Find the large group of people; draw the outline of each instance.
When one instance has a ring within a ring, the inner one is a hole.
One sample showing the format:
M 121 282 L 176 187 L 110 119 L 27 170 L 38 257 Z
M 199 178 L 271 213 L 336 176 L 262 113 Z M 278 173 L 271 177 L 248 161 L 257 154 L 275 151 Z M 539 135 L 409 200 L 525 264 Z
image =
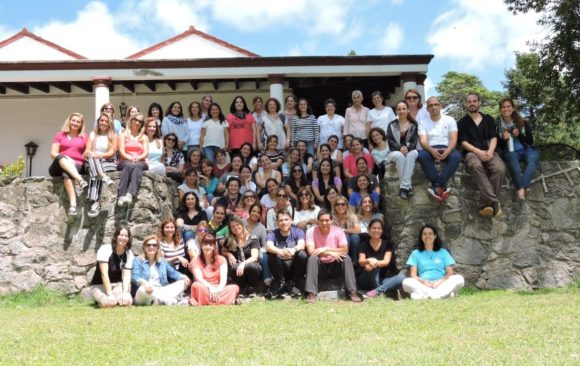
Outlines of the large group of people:
M 416 160 L 431 183 L 427 193 L 440 204 L 452 194 L 450 180 L 462 159 L 479 191 L 481 217 L 501 215 L 498 193 L 508 168 L 512 174 L 516 197 L 525 201 L 539 159 L 529 124 L 522 118 L 511 98 L 500 101 L 498 121 L 480 112 L 481 98 L 476 92 L 466 96 L 467 114 L 458 121 L 443 113 L 439 97 L 429 97 L 423 106 L 419 91 L 410 88 L 392 108 L 385 105 L 382 93 L 372 92 L 373 109 L 363 106 L 363 94 L 356 89 L 352 94 L 352 103 L 343 116 L 337 114 L 335 100 L 324 101 L 325 115 L 314 117 L 308 99 L 289 95 L 284 100 L 253 98 L 253 111 L 242 96 L 235 96 L 226 115 L 210 95 L 190 103 L 186 111 L 178 101 L 172 102 L 164 113 L 159 103 L 150 104 L 146 117 L 134 106 L 130 106 L 123 122 L 116 119 L 112 103 L 104 104 L 91 132 L 86 135 L 83 115 L 73 112 L 54 139 L 50 155 L 55 159 L 49 169 L 50 176 L 62 176 L 69 203 L 68 215 L 78 215 L 77 198 L 88 186 L 89 218 L 100 215 L 102 188 L 113 183 L 107 173 L 121 171 L 117 205 L 130 207 L 137 195 L 144 170 L 172 178 L 178 186 L 180 206 L 173 218 L 164 218 L 158 233 L 144 239 L 141 255 L 132 258 L 130 230 L 124 227 L 116 231 L 111 244 L 100 247 L 92 295 L 101 306 L 137 304 L 171 304 L 183 302 L 195 305 L 237 303 L 240 297 L 253 297 L 255 287 L 264 286 L 266 297 L 303 296 L 309 301 L 315 301 L 320 278 L 343 276 L 347 297 L 359 303 L 361 288 L 369 299 L 392 290 L 404 289 L 414 298 L 438 298 L 454 296 L 464 281 L 452 271 L 453 259 L 443 247 L 434 227 L 426 226 L 420 232 L 417 248 L 408 260 L 409 278 L 399 274 L 395 264 L 395 246 L 390 241 L 381 211 L 380 183 L 388 163 L 394 163 L 400 180 L 399 198 L 408 199 L 414 195 L 412 180 Z M 520 168 L 521 160 L 527 163 L 523 173 Z M 88 182 L 81 176 L 88 171 Z

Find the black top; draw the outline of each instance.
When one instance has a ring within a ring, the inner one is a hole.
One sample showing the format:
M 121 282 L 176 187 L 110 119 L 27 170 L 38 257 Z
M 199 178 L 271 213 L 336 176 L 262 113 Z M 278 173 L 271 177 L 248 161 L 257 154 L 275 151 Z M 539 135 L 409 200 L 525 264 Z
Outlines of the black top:
M 380 270 L 380 276 L 384 278 L 385 277 L 390 277 L 398 274 L 398 270 L 396 266 L 396 260 L 393 248 L 391 244 L 386 240 L 383 239 L 380 246 L 376 252 L 370 244 L 370 236 L 365 236 L 361 242 L 361 246 L 360 253 L 364 253 L 366 256 L 366 258 L 375 258 L 378 260 L 383 260 L 387 252 L 391 252 L 392 254 L 391 260 L 388 265 Z
M 241 201 L 242 197 L 243 196 L 239 193 L 238 192 L 237 197 L 235 200 L 231 200 L 227 191 L 224 195 L 217 200 L 215 206 L 220 205 L 224 206 L 231 211 L 234 212 Z
M 477 148 L 483 150 L 488 150 L 489 146 L 489 141 L 493 138 L 498 138 L 493 118 L 489 115 L 481 113 L 482 117 L 482 120 L 478 127 L 469 115 L 466 115 L 458 121 L 458 143 L 460 144 L 465 141 Z M 463 148 L 463 154 L 464 156 L 469 152 Z
M 238 248 L 237 250 L 232 250 L 228 242 L 226 247 L 236 259 L 236 262 L 240 263 L 251 257 L 251 249 L 260 249 L 260 244 L 258 238 L 251 234 L 248 238 L 246 246 L 242 248 Z
M 528 147 L 533 147 L 533 136 L 531 126 L 526 120 L 524 123 L 524 128 L 520 132 L 518 136 L 513 138 L 517 138 L 523 146 Z M 507 141 L 502 138 L 503 131 L 500 131 L 501 127 L 501 121 L 498 120 L 496 125 L 498 134 L 498 148 L 495 150 L 501 155 L 508 151 L 507 145 Z
M 178 220 L 180 217 L 184 222 L 185 225 L 193 226 L 197 226 L 201 221 L 206 221 L 208 220 L 206 212 L 204 210 L 200 210 L 196 215 L 191 218 L 189 216 L 187 211 L 179 211 L 177 215 Z
M 122 271 L 124 268 L 126 262 L 127 264 L 127 252 L 126 252 L 119 256 L 113 251 L 109 258 L 108 263 L 108 272 L 110 283 L 122 282 Z M 93 278 L 92 277 L 91 285 L 99 285 L 103 284 L 101 271 L 98 263 L 97 263 Z

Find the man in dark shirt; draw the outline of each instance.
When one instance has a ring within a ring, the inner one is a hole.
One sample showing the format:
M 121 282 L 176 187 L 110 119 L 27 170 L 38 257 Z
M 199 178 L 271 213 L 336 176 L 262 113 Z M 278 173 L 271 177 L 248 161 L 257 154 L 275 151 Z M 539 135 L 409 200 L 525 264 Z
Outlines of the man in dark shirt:
M 466 106 L 468 110 L 468 114 L 458 121 L 459 140 L 463 149 L 464 162 L 480 192 L 480 208 L 479 215 L 484 216 L 496 216 L 500 214 L 501 210 L 498 198 L 499 191 L 505 175 L 505 164 L 495 151 L 497 143 L 497 134 L 493 118 L 480 112 L 480 96 L 476 93 L 468 93 L 466 100 Z

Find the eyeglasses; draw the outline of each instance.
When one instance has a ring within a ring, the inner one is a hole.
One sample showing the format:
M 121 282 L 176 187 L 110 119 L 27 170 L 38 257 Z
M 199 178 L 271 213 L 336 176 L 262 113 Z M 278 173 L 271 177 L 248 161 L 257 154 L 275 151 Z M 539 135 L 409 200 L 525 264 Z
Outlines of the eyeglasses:
M 250 198 L 252 199 L 256 199 L 256 196 L 252 195 L 246 195 L 242 198 L 246 199 Z
M 143 245 L 146 247 L 156 247 L 159 245 L 156 243 L 148 243 Z
M 167 137 L 166 142 L 171 142 L 175 143 L 176 141 L 176 140 L 172 138 L 168 138 Z
M 207 228 L 198 228 L 197 231 L 199 233 L 209 233 L 209 229 Z
M 430 108 L 439 107 L 442 105 L 439 103 L 431 103 L 433 104 L 428 104 L 427 107 Z
M 310 193 L 302 193 L 298 196 L 301 197 L 311 197 Z
M 338 202 L 334 204 L 336 205 L 335 206 L 345 206 L 348 204 L 343 202 Z
M 134 121 L 142 123 L 144 123 L 144 120 L 142 119 L 134 119 Z
M 280 198 L 286 198 L 289 197 L 285 194 L 277 194 L 277 197 Z
M 411 100 L 416 100 L 420 97 L 412 95 L 411 95 L 409 96 L 408 96 L 404 99 Z

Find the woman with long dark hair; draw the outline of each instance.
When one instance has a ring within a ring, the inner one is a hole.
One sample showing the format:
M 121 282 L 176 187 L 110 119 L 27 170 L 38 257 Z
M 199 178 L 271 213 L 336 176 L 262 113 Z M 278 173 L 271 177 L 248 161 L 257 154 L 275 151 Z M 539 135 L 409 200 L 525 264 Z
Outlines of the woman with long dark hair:
M 236 96 L 233 100 L 230 107 L 230 113 L 226 118 L 227 123 L 228 121 L 230 135 L 228 147 L 232 153 L 237 153 L 243 143 L 250 143 L 255 150 L 257 148 L 256 141 L 256 122 L 253 116 L 250 112 L 246 102 L 243 96 Z
M 342 182 L 339 176 L 335 176 L 334 171 L 332 168 L 332 160 L 327 158 L 320 161 L 318 167 L 317 178 L 313 179 L 312 184 L 312 189 L 314 194 L 316 198 L 317 203 L 324 204 L 324 198 L 326 194 L 329 187 L 334 186 L 339 193 L 342 188 Z
M 226 149 L 229 145 L 229 126 L 223 114 L 220 106 L 216 103 L 212 103 L 209 110 L 209 116 L 205 121 L 202 126 L 200 141 L 200 145 L 203 149 L 204 156 L 214 162 L 216 152 L 220 149 Z
M 308 100 L 305 98 L 300 98 L 298 102 L 298 112 L 295 117 L 292 118 L 290 122 L 291 135 L 290 144 L 292 146 L 296 146 L 299 141 L 304 141 L 307 145 L 309 154 L 314 156 L 319 144 L 319 127 L 316 121 L 316 117 L 312 113 Z
M 175 133 L 179 141 L 175 148 L 179 150 L 187 151 L 186 141 L 187 142 L 189 133 L 186 119 L 184 118 L 182 105 L 179 101 L 175 101 L 170 103 L 167 109 L 161 125 L 161 129 L 162 137 L 170 133 Z

